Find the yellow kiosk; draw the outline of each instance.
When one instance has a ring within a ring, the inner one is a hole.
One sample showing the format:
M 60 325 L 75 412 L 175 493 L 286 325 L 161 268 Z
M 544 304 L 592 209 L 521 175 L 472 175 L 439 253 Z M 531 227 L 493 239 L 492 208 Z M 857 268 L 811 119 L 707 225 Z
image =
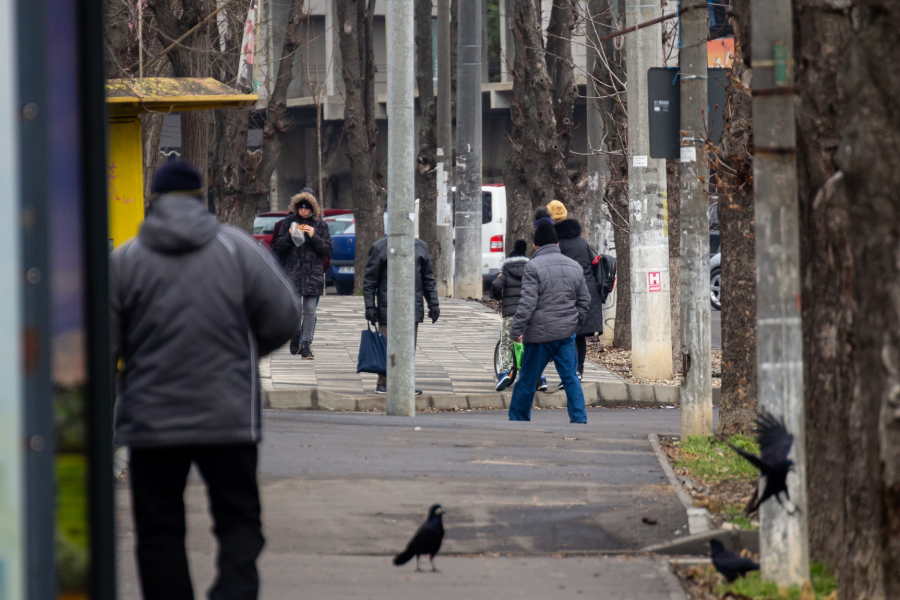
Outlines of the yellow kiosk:
M 109 126 L 108 144 L 109 234 L 110 242 L 114 247 L 135 236 L 144 217 L 142 143 L 140 115 L 152 112 L 163 113 L 241 107 L 256 104 L 257 94 L 236 94 L 232 88 L 214 79 L 184 78 L 145 78 L 140 80 L 122 79 L 108 80 L 106 85 Z

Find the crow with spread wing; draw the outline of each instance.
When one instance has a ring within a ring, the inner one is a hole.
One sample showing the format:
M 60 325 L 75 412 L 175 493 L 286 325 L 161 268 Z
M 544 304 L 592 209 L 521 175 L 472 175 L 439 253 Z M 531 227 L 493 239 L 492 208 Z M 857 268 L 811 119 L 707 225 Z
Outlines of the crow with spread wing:
M 414 555 L 416 559 L 417 571 L 420 571 L 419 560 L 421 555 L 429 555 L 433 571 L 437 571 L 433 561 L 434 556 L 438 553 L 444 536 L 444 530 L 442 520 L 443 511 L 441 505 L 435 504 L 430 508 L 428 517 L 425 523 L 421 526 L 404 551 L 396 556 L 393 561 L 393 565 L 400 566 L 406 564 Z
M 751 571 L 759 570 L 760 565 L 751 559 L 738 556 L 726 550 L 722 542 L 716 539 L 710 540 L 712 562 L 717 571 L 723 575 L 729 583 L 733 583 L 740 575 L 742 577 Z
M 787 478 L 789 471 L 794 467 L 794 462 L 788 458 L 793 442 L 793 435 L 788 432 L 784 424 L 766 411 L 762 411 L 757 418 L 757 438 L 761 453 L 759 457 L 733 445 L 731 446 L 737 453 L 759 469 L 760 476 L 765 478 L 765 486 L 761 497 L 757 490 L 745 509 L 745 514 L 750 514 L 758 510 L 759 506 L 773 496 L 781 506 L 786 508 L 781 499 L 781 494 L 784 494 L 785 499 L 790 500 L 787 487 Z M 797 511 L 796 507 L 791 512 Z

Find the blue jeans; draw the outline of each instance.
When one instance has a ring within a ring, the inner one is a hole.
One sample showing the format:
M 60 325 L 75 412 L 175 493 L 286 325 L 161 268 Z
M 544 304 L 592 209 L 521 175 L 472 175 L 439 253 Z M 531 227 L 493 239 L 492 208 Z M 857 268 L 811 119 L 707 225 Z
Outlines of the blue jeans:
M 574 334 L 568 338 L 551 342 L 531 344 L 526 343 L 518 378 L 515 384 L 508 414 L 511 421 L 529 421 L 535 392 L 538 381 L 550 359 L 554 360 L 557 372 L 563 384 L 567 398 L 567 409 L 571 423 L 586 423 L 585 402 L 580 382 L 577 377 L 577 354 Z

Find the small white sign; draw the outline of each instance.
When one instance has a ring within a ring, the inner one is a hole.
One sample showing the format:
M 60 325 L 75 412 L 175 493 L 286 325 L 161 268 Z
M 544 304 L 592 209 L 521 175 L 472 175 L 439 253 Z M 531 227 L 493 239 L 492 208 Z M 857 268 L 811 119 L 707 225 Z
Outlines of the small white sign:
M 689 163 L 696 162 L 696 148 L 693 146 L 680 146 L 680 162 L 685 163 Z
M 648 155 L 634 155 L 633 158 L 633 167 L 648 167 Z
M 662 292 L 661 276 L 661 272 L 648 272 L 648 286 L 649 292 Z

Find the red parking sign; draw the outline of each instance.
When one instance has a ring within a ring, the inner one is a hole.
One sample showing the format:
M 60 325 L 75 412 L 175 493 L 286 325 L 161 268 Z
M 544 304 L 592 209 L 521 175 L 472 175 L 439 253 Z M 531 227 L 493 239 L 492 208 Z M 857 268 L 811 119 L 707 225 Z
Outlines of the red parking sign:
M 658 292 L 662 291 L 661 278 L 661 272 L 648 272 L 648 284 L 649 292 Z

